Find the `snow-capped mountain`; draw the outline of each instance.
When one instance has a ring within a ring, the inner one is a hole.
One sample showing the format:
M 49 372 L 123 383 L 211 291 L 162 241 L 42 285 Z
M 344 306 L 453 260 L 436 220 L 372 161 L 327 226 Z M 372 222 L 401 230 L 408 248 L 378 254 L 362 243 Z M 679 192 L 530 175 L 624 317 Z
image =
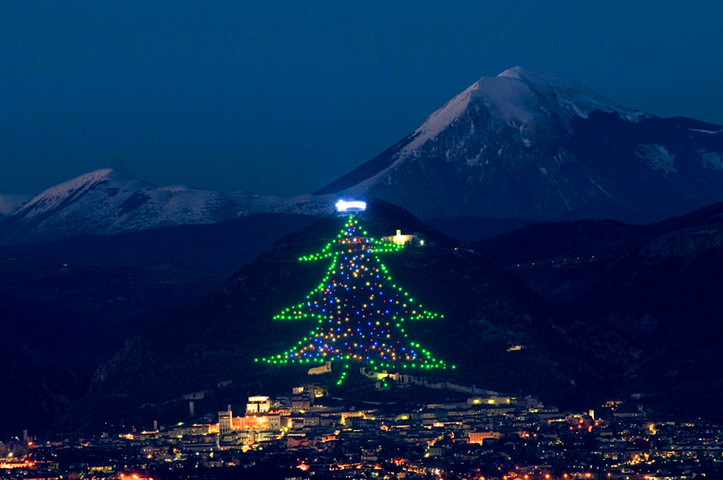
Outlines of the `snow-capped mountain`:
M 386 151 L 318 191 L 320 195 L 332 193 L 379 198 L 404 207 L 424 218 L 467 216 L 490 218 L 549 220 L 598 217 L 644 222 L 682 213 L 723 199 L 723 127 L 685 118 L 663 119 L 619 105 L 577 83 L 542 75 L 515 66 L 494 77 L 481 78 L 434 113 L 416 130 Z
M 587 218 L 611 218 L 631 222 L 647 222 L 678 215 L 723 199 L 723 127 L 680 117 L 665 119 L 624 107 L 576 83 L 538 74 L 516 67 L 493 77 L 483 77 L 428 117 L 419 128 L 392 147 L 313 194 L 289 198 L 249 194 L 244 192 L 226 193 L 191 189 L 183 186 L 158 187 L 110 169 L 97 170 L 48 189 L 31 199 L 13 195 L 0 195 L 0 244 L 34 243 L 85 234 L 111 235 L 183 225 L 210 225 L 260 213 L 285 213 L 311 215 L 331 213 L 336 196 L 378 198 L 396 204 L 427 220 L 464 217 L 521 221 Z
M 333 206 L 323 197 L 302 196 L 291 198 L 254 195 L 241 192 L 227 193 L 193 189 L 183 186 L 158 187 L 110 169 L 103 169 L 88 173 L 50 188 L 31 199 L 16 199 L 7 203 L 8 214 L 0 226 L 3 234 L 0 243 L 20 243 L 53 240 L 82 234 L 109 235 L 182 225 L 214 224 L 257 213 L 271 212 L 284 213 L 300 213 L 310 215 L 328 212 Z M 20 207 L 21 200 L 26 201 Z

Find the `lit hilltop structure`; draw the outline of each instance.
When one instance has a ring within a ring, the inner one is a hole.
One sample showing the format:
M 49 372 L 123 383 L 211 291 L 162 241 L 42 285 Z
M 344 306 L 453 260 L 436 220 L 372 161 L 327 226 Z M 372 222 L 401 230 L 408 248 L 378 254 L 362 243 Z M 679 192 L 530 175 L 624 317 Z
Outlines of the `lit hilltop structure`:
M 380 254 L 396 252 L 404 248 L 406 242 L 377 240 L 370 237 L 361 227 L 353 212 L 365 210 L 364 202 L 337 202 L 337 210 L 348 215 L 344 226 L 335 239 L 323 247 L 318 253 L 301 257 L 299 261 L 317 261 L 330 260 L 329 268 L 318 286 L 307 295 L 305 300 L 284 310 L 275 316 L 274 320 L 316 320 L 315 328 L 284 353 L 256 360 L 271 364 L 301 363 L 326 365 L 315 369 L 319 373 L 330 370 L 332 364 L 348 368 L 352 363 L 375 370 L 419 372 L 425 369 L 448 368 L 447 363 L 433 357 L 430 352 L 408 338 L 404 323 L 410 320 L 442 318 L 442 315 L 426 310 L 392 280 L 385 265 L 379 259 Z

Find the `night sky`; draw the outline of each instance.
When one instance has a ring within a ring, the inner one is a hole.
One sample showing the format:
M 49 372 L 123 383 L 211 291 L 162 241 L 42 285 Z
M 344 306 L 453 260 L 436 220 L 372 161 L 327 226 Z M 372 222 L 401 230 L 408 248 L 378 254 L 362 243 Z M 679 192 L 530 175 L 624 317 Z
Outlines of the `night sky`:
M 377 154 L 416 128 L 428 115 L 481 76 L 492 76 L 515 65 L 580 82 L 624 105 L 662 116 L 688 116 L 723 125 L 723 4 L 718 0 L 689 2 L 669 1 L 419 1 L 192 1 L 54 1 L 8 0 L 0 2 L 0 192 L 34 193 L 79 174 L 109 166 L 159 185 L 182 183 L 197 188 L 291 195 L 315 190 Z

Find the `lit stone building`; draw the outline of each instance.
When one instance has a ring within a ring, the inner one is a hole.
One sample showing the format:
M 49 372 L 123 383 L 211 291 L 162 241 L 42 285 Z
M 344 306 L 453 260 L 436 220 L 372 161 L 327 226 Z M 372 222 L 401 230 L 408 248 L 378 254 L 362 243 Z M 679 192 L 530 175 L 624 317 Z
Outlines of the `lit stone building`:
M 385 242 L 389 242 L 398 245 L 415 245 L 424 246 L 424 240 L 420 239 L 418 234 L 415 233 L 411 234 L 402 234 L 401 230 L 397 229 L 395 235 L 382 237 L 381 240 Z
M 256 442 L 260 438 L 270 439 L 275 437 L 278 433 L 284 427 L 282 417 L 278 412 L 270 413 L 271 402 L 269 396 L 253 396 L 248 398 L 247 408 L 245 416 L 238 416 L 234 417 L 230 404 L 227 410 L 218 412 L 219 423 L 218 424 L 218 431 L 222 436 L 232 434 L 241 435 L 245 441 L 252 437 Z M 251 436 L 250 432 L 256 432 Z
M 221 411 L 218 413 L 219 421 L 219 433 L 224 434 L 233 431 L 233 418 L 231 409 L 229 404 L 229 409 L 225 411 Z
M 269 396 L 252 396 L 248 398 L 248 402 L 246 408 L 246 413 L 265 413 L 270 410 L 271 402 Z
M 501 438 L 502 434 L 498 432 L 490 431 L 486 431 L 482 432 L 469 432 L 469 443 L 479 444 L 483 444 L 484 440 L 497 439 Z

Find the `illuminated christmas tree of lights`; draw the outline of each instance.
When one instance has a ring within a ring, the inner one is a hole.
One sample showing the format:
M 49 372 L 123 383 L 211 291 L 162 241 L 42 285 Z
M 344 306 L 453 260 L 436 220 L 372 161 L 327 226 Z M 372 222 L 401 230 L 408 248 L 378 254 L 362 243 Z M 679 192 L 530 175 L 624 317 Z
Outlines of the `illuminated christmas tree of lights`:
M 331 259 L 331 263 L 322 281 L 301 303 L 285 309 L 273 318 L 279 320 L 316 319 L 315 328 L 285 353 L 255 360 L 271 364 L 340 362 L 345 369 L 352 363 L 359 363 L 374 369 L 398 369 L 410 372 L 434 368 L 447 368 L 448 364 L 435 358 L 417 343 L 409 340 L 404 324 L 409 320 L 442 318 L 442 315 L 425 310 L 399 286 L 393 282 L 386 267 L 379 259 L 378 254 L 400 251 L 404 246 L 371 238 L 360 228 L 357 218 L 350 216 L 338 236 L 318 253 L 300 258 L 299 261 L 315 261 Z

